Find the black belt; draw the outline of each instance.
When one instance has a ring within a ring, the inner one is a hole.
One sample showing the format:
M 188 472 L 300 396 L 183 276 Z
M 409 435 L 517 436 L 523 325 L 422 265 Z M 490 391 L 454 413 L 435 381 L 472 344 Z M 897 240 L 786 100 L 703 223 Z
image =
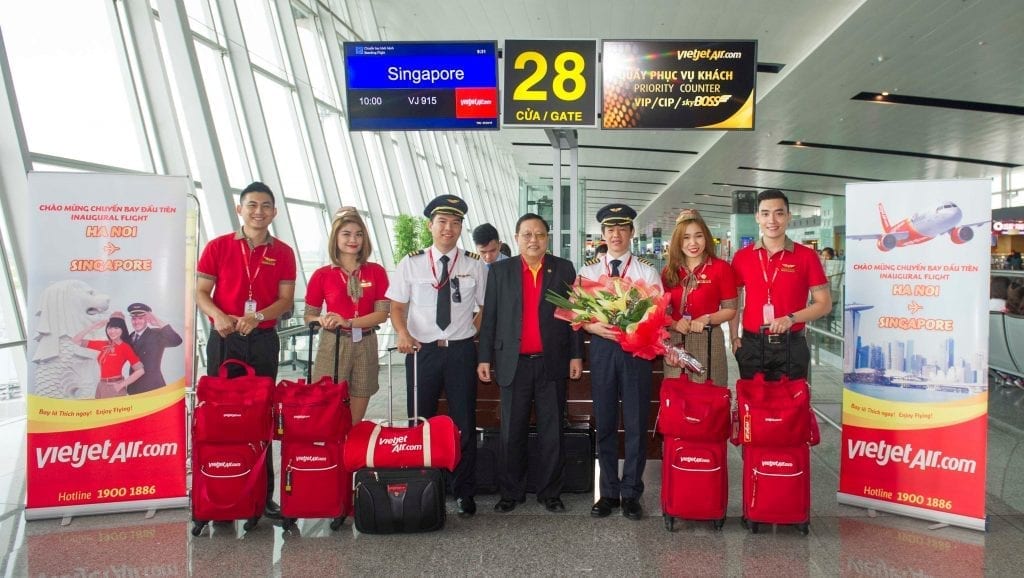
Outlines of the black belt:
M 769 344 L 782 344 L 786 342 L 787 337 L 787 333 L 781 333 L 777 334 L 764 334 L 765 342 Z M 762 335 L 757 332 L 744 331 L 743 337 L 756 340 L 761 340 Z M 804 330 L 802 329 L 798 331 L 789 332 L 788 335 L 791 339 L 796 339 L 804 337 Z
M 370 328 L 364 328 L 362 331 L 362 336 L 368 336 L 374 334 L 374 329 Z M 352 330 L 342 330 L 341 335 L 345 337 L 352 337 Z
M 533 353 L 529 354 L 521 353 L 519 357 L 521 358 L 530 359 L 536 359 L 543 358 L 544 354 L 542 353 Z
M 441 339 L 436 341 L 424 343 L 423 345 L 433 345 L 440 348 L 446 348 L 456 344 L 470 341 L 474 338 L 466 338 L 464 339 L 453 340 L 449 339 Z

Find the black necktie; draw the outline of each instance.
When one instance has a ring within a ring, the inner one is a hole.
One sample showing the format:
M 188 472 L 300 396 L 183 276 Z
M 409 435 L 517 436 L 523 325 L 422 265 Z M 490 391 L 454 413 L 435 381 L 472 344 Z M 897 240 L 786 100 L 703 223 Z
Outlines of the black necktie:
M 440 259 L 442 265 L 437 296 L 436 324 L 443 330 L 449 326 L 451 321 L 451 289 L 448 266 L 449 258 L 447 255 L 443 255 Z
M 621 264 L 621 260 L 616 259 L 610 261 L 612 268 L 611 277 L 620 277 L 619 267 Z

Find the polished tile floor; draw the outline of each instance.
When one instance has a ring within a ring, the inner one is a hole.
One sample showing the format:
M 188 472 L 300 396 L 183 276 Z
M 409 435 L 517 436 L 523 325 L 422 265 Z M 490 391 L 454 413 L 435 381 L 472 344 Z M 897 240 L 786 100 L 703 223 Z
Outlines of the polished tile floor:
M 675 533 L 666 532 L 659 510 L 660 462 L 648 462 L 645 518 L 637 523 L 618 515 L 594 520 L 588 515 L 593 495 L 566 495 L 567 512 L 551 515 L 532 499 L 507 515 L 493 512 L 494 495 L 479 497 L 479 515 L 467 521 L 452 515 L 443 531 L 430 534 L 395 536 L 358 535 L 348 520 L 339 532 L 332 532 L 325 521 L 300 521 L 301 535 L 285 537 L 280 529 L 262 520 L 254 531 L 243 532 L 240 526 L 215 526 L 212 533 L 192 538 L 187 510 L 161 511 L 148 520 L 143 513 L 80 517 L 63 527 L 59 520 L 25 522 L 23 517 L 24 483 L 24 420 L 11 420 L 0 427 L 0 489 L 3 493 L 0 533 L 5 549 L 1 571 L 6 576 L 306 576 L 494 575 L 705 576 L 1021 576 L 1024 563 L 1024 454 L 1021 450 L 1024 392 L 992 391 L 993 417 L 989 432 L 988 505 L 990 525 L 987 534 L 950 527 L 934 528 L 927 522 L 837 505 L 839 431 L 832 426 L 823 428 L 823 443 L 812 450 L 812 517 L 809 536 L 803 537 L 794 528 L 782 527 L 752 535 L 739 525 L 739 451 L 730 448 L 731 493 L 728 522 L 720 533 L 701 523 L 677 523 Z M 838 422 L 839 386 L 836 371 L 821 367 L 812 376 L 816 409 Z M 383 415 L 383 395 L 371 405 L 371 415 Z

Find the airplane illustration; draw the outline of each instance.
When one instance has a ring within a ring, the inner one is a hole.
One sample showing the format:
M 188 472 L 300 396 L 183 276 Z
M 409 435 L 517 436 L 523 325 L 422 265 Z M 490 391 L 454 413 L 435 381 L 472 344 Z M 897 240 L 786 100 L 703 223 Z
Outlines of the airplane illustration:
M 944 202 L 933 210 L 920 212 L 891 226 L 882 202 L 877 204 L 883 232 L 878 234 L 848 235 L 847 239 L 859 240 L 876 239 L 878 250 L 885 252 L 903 246 L 921 244 L 947 233 L 955 244 L 963 244 L 974 238 L 974 228 L 990 222 L 989 220 L 966 224 L 960 224 L 963 216 L 961 209 L 953 202 Z

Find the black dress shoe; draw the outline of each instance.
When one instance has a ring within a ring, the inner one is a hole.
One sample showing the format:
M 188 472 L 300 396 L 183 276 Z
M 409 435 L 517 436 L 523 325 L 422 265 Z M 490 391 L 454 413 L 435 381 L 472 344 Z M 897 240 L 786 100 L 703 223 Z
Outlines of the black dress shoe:
M 273 519 L 277 519 L 281 518 L 281 513 L 280 508 L 278 504 L 272 500 L 268 499 L 265 505 L 264 516 Z
M 640 520 L 642 517 L 642 508 L 637 498 L 622 498 L 622 510 L 624 516 L 631 520 Z
M 606 498 L 602 497 L 594 504 L 591 510 L 591 517 L 607 517 L 612 513 L 612 509 L 620 507 L 620 500 L 616 498 Z
M 470 517 L 475 515 L 477 509 L 473 496 L 461 498 L 457 498 L 457 512 L 460 517 Z
M 560 498 L 556 497 L 546 498 L 542 502 L 546 510 L 550 512 L 564 512 L 566 508 L 564 504 Z
M 515 509 L 518 503 L 522 501 L 509 498 L 502 498 L 495 504 L 494 509 L 495 511 L 503 513 L 508 513 Z

